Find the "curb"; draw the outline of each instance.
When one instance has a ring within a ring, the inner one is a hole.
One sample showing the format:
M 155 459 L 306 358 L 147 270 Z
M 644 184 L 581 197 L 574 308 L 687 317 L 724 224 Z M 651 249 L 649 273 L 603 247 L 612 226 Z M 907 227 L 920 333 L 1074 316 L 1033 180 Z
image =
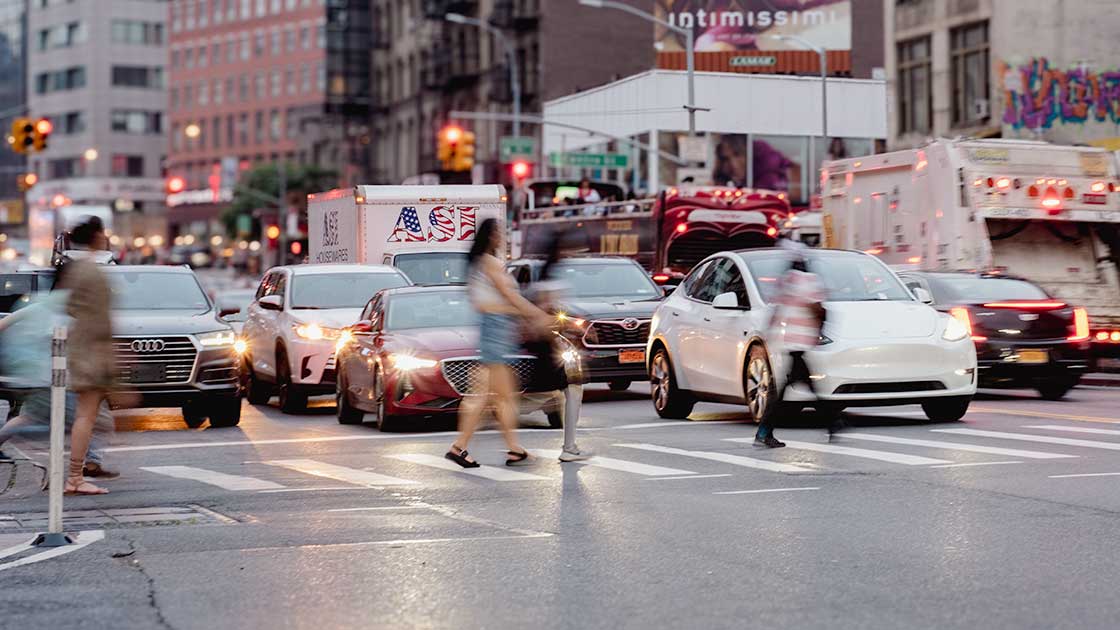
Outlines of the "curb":
M 1079 384 L 1082 385 L 1100 387 L 1120 387 L 1120 374 L 1094 373 L 1083 375 Z

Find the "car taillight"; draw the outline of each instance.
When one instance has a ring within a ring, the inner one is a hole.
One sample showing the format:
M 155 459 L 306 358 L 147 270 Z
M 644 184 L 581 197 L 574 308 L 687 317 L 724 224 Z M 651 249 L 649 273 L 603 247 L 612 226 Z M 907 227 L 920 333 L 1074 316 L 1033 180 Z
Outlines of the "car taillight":
M 971 338 L 975 342 L 980 342 L 987 341 L 987 337 L 974 334 L 973 325 L 970 312 L 966 307 L 955 307 L 950 310 L 950 315 L 965 325 Z
M 669 280 L 670 276 L 667 274 L 653 274 L 652 279 L 658 284 L 664 284 Z
M 1073 313 L 1074 315 L 1073 334 L 1068 337 L 1068 341 L 1082 341 L 1090 339 L 1089 322 L 1087 312 L 1084 308 L 1079 307 L 1074 309 Z
M 983 307 L 988 308 L 997 309 L 1001 308 L 1031 310 L 1053 310 L 1067 307 L 1066 303 L 1058 301 L 1040 300 L 1033 300 L 1029 301 L 1004 301 L 988 303 L 983 304 Z

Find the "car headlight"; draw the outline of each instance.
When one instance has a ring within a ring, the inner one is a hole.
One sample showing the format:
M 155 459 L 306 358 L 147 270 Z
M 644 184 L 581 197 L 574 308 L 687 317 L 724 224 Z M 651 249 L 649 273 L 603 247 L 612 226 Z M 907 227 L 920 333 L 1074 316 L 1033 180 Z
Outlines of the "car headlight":
M 237 354 L 241 355 L 245 354 L 248 349 L 248 344 L 246 340 L 242 339 L 237 339 L 234 343 L 234 349 Z
M 409 353 L 395 353 L 390 355 L 389 359 L 395 369 L 403 371 L 410 371 L 435 367 L 438 362 L 432 359 L 421 358 Z
M 581 334 L 585 331 L 585 327 L 588 322 L 584 319 L 578 318 L 570 316 L 560 311 L 556 316 L 557 322 L 562 330 L 577 334 Z
M 337 353 L 339 351 L 347 345 L 354 339 L 353 334 L 350 330 L 344 329 L 340 331 L 335 348 Z
M 216 348 L 221 347 L 234 346 L 237 340 L 234 332 L 231 330 L 227 331 L 220 331 L 198 335 L 199 344 L 205 348 Z
M 297 335 L 304 339 L 315 341 L 326 339 L 331 340 L 339 339 L 342 330 L 333 328 L 323 327 L 313 322 L 311 323 L 294 325 L 294 330 Z
M 945 341 L 959 341 L 969 336 L 970 332 L 967 326 L 957 318 L 953 317 L 949 317 L 944 331 L 942 337 Z

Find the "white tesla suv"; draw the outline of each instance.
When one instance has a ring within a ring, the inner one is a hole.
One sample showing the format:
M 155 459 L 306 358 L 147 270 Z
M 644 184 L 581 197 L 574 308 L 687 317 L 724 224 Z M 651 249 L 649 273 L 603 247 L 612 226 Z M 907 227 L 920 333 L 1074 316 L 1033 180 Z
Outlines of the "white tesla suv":
M 780 407 L 789 412 L 810 406 L 835 415 L 846 407 L 920 404 L 931 421 L 955 421 L 963 417 L 976 390 L 976 354 L 965 325 L 923 303 L 929 295 L 911 293 L 893 272 L 875 257 L 857 251 L 811 250 L 808 254 L 808 268 L 819 276 L 827 292 L 827 316 L 820 344 L 805 355 L 819 399 L 801 383 L 788 388 L 783 401 L 777 400 L 789 363 L 768 326 L 781 275 L 791 266 L 789 254 L 776 248 L 717 253 L 697 265 L 674 293 L 663 302 L 654 315 L 647 353 L 653 403 L 661 418 L 687 418 L 697 400 L 746 404 L 756 419 L 768 417 Z
M 266 404 L 273 393 L 278 395 L 281 409 L 288 414 L 304 410 L 310 395 L 334 393 L 335 389 L 336 363 L 335 349 L 343 330 L 358 320 L 364 306 L 379 290 L 409 285 L 409 280 L 393 267 L 378 265 L 325 264 L 284 266 L 271 269 L 264 275 L 248 314 L 242 333 L 246 346 L 243 364 L 247 383 L 246 397 L 252 405 Z

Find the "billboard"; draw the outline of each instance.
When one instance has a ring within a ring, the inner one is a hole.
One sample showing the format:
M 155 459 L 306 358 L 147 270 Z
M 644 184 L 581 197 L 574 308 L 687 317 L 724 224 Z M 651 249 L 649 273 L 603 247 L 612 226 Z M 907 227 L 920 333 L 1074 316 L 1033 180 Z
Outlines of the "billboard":
M 799 43 L 779 41 L 771 36 L 779 35 L 798 36 L 829 51 L 851 51 L 851 0 L 655 0 L 655 16 L 673 25 L 693 30 L 697 53 L 712 53 L 805 50 Z M 685 37 L 658 25 L 654 42 L 659 52 L 669 53 L 685 51 Z M 756 59 L 746 58 L 740 63 L 744 66 L 765 66 L 765 58 Z

